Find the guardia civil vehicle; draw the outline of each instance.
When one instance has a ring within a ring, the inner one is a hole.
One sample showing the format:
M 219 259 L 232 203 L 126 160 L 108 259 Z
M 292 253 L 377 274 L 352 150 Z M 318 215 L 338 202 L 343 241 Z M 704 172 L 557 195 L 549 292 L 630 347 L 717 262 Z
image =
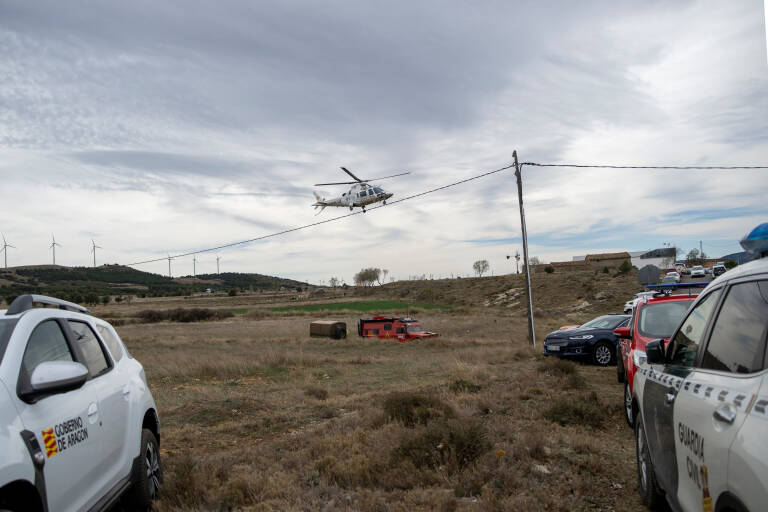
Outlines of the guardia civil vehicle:
M 762 258 L 729 271 L 712 281 L 692 304 L 666 345 L 660 339 L 646 344 L 646 362 L 636 370 L 633 390 L 638 486 L 644 504 L 653 509 L 665 499 L 675 511 L 729 511 L 738 512 L 767 510 L 768 498 L 768 353 L 765 346 L 768 333 L 768 258 Z M 768 249 L 768 235 L 764 240 Z
M 156 496 L 162 477 L 159 454 L 159 422 L 154 402 L 141 364 L 132 357 L 110 324 L 93 316 L 82 306 L 55 298 L 38 295 L 22 295 L 15 299 L 6 311 L 0 310 L 0 510 L 43 512 L 105 510 L 120 500 L 126 510 L 146 510 Z

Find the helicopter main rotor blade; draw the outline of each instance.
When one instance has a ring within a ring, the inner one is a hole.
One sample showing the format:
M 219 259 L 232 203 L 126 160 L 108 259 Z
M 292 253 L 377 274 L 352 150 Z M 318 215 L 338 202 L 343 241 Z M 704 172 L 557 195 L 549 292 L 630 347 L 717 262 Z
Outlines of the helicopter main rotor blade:
M 349 170 L 342 166 L 341 169 L 349 175 L 358 182 L 363 182 L 363 180 L 361 180 L 357 177 L 351 172 Z
M 393 175 L 383 177 L 364 180 L 365 182 L 378 181 L 391 178 L 410 174 L 410 172 L 403 172 L 405 173 L 401 173 Z
M 326 183 L 316 184 L 313 186 L 320 186 L 335 185 L 339 185 L 354 184 L 359 183 L 356 181 L 354 182 L 346 182 Z

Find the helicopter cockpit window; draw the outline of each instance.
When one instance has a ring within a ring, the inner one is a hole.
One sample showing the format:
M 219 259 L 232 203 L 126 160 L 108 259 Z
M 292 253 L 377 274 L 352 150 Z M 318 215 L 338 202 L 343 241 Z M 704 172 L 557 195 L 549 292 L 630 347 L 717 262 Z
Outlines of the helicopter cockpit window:
M 381 188 L 376 187 L 375 189 L 374 187 L 374 192 L 377 194 L 382 194 L 383 192 Z

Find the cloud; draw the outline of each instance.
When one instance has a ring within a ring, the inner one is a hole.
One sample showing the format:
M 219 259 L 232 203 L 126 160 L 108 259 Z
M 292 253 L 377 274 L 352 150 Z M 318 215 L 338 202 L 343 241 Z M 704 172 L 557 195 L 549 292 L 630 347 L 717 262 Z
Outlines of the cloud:
M 0 199 L 9 215 L 2 228 L 19 246 L 14 262 L 45 263 L 51 231 L 63 245 L 56 261 L 87 265 L 90 238 L 97 238 L 105 261 L 125 263 L 258 237 L 348 212 L 328 209 L 319 218 L 311 208 L 313 183 L 341 181 L 340 164 L 365 177 L 411 171 L 410 175 L 381 183 L 398 199 L 507 165 L 515 148 L 523 161 L 623 164 L 764 164 L 768 162 L 768 89 L 762 9 L 758 2 L 731 3 L 689 0 L 677 3 L 521 2 L 393 2 L 377 6 L 338 0 L 318 4 L 296 0 L 275 4 L 238 1 L 139 3 L 6 2 L 0 5 L 0 48 L 5 60 L 0 75 L 0 171 L 5 179 Z M 688 245 L 701 240 L 728 245 L 768 213 L 763 196 L 768 174 L 756 171 L 712 172 L 612 171 L 523 167 L 523 181 L 531 253 L 549 260 L 597 250 L 639 249 L 674 240 Z M 401 204 L 223 252 L 225 268 L 307 278 L 350 277 L 360 268 L 373 265 L 391 269 L 393 276 L 468 272 L 473 261 L 488 258 L 494 271 L 512 268 L 504 257 L 519 248 L 520 226 L 514 175 L 509 170 Z M 174 272 L 191 272 L 191 259 L 173 262 Z M 167 273 L 167 261 L 141 268 Z M 328 197 L 345 191 L 346 186 L 326 188 Z

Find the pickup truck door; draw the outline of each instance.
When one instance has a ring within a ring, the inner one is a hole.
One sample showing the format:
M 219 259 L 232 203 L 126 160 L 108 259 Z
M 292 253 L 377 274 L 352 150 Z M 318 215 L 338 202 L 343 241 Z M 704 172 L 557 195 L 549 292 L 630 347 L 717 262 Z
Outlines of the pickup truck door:
M 33 403 L 22 402 L 17 396 L 17 406 L 24 427 L 35 435 L 46 457 L 43 472 L 49 510 L 79 510 L 87 507 L 98 493 L 99 470 L 96 463 L 101 455 L 101 430 L 99 419 L 97 384 L 89 379 L 81 388 L 67 392 L 48 396 Z M 74 360 L 73 351 L 66 339 L 60 321 L 51 319 L 42 322 L 33 329 L 25 347 L 23 358 L 19 362 L 19 381 L 27 380 L 38 363 L 46 361 Z
M 726 491 L 733 493 L 732 486 L 737 486 L 739 499 L 754 493 L 755 489 L 745 488 L 743 475 L 729 475 L 731 465 L 731 447 L 760 453 L 765 456 L 766 450 L 760 448 L 764 442 L 755 440 L 750 448 L 739 434 L 747 418 L 750 407 L 756 402 L 765 372 L 764 358 L 768 325 L 768 281 L 747 281 L 731 285 L 724 294 L 722 304 L 711 325 L 707 342 L 694 368 L 677 397 L 674 422 L 679 484 L 677 495 L 683 510 L 707 509 Z M 763 423 L 763 438 L 766 429 Z
M 721 289 L 716 289 L 704 296 L 688 314 L 670 340 L 665 351 L 665 364 L 653 364 L 648 367 L 643 394 L 643 418 L 647 432 L 650 455 L 654 465 L 658 483 L 674 502 L 677 491 L 679 474 L 676 452 L 677 429 L 675 427 L 675 411 L 680 390 L 692 372 L 695 361 L 713 310 L 718 301 Z

